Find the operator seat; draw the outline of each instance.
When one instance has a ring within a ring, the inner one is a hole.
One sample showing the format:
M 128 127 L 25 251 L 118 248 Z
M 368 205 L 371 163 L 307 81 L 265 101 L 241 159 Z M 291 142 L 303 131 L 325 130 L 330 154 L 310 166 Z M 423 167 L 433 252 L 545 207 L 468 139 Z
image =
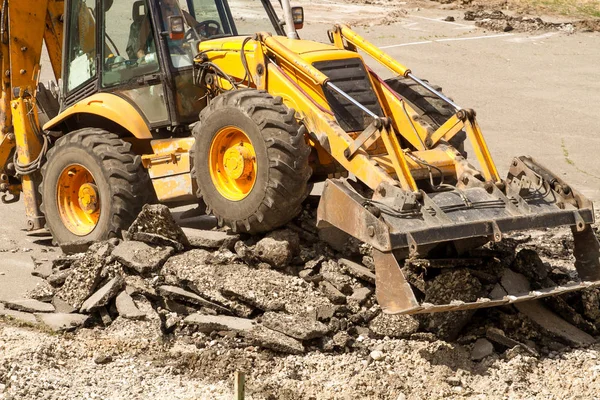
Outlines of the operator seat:
M 154 52 L 154 42 L 151 30 L 151 24 L 150 17 L 147 11 L 146 0 L 138 0 L 133 3 L 132 12 L 132 17 L 133 21 L 130 27 L 130 30 L 128 42 L 126 50 L 129 59 L 135 59 L 139 58 L 138 53 L 141 49 L 146 54 L 149 52 Z

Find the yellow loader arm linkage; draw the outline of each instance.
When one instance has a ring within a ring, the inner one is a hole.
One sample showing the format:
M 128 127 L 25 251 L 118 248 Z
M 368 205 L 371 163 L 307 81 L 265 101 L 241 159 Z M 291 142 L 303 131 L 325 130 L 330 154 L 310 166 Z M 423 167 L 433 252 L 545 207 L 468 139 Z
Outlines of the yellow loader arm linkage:
M 38 170 L 47 145 L 38 120 L 38 112 L 36 103 L 37 87 L 41 65 L 42 42 L 45 41 L 54 73 L 58 80 L 61 72 L 62 38 L 63 27 L 62 18 L 65 3 L 61 0 L 2 0 L 0 4 L 0 52 L 2 68 L 2 90 L 0 104 L 0 191 L 5 193 L 2 197 L 3 202 L 17 201 L 22 190 L 24 197 L 28 230 L 44 228 L 44 220 L 39 209 L 39 197 L 37 189 L 40 179 Z
M 264 33 L 256 34 L 246 50 L 217 48 L 212 44 L 200 45 L 201 57 L 196 59 L 197 64 L 210 60 L 241 80 L 240 84 L 256 87 L 282 97 L 285 104 L 296 111 L 296 117 L 306 128 L 309 140 L 318 153 L 324 152 L 371 190 L 367 194 L 347 179 L 327 179 L 318 210 L 317 224 L 319 228 L 335 227 L 373 246 L 377 280 L 377 298 L 382 308 L 389 313 L 419 313 L 479 308 L 519 302 L 600 285 L 600 246 L 590 226 L 594 221 L 592 203 L 552 173 L 529 157 L 514 158 L 506 179 L 501 179 L 484 140 L 473 110 L 461 108 L 430 85 L 414 76 L 412 72 L 344 25 L 336 25 L 329 38 L 339 50 L 355 52 L 360 49 L 395 73 L 417 83 L 452 107 L 456 112 L 436 130 L 426 129 L 419 123 L 415 110 L 370 69 L 365 70 L 384 114 L 377 115 L 341 89 L 324 73 L 288 46 L 295 46 L 294 42 Z M 576 265 L 581 281 L 564 286 L 494 298 L 482 298 L 470 303 L 457 302 L 441 305 L 419 303 L 397 260 L 426 254 L 441 244 L 451 243 L 457 250 L 477 247 L 488 241 L 500 241 L 505 232 L 569 225 L 574 233 Z M 339 124 L 334 113 L 322 100 L 326 89 L 360 108 L 373 121 L 361 132 L 346 132 Z M 476 168 L 448 142 L 459 132 L 466 132 L 480 168 Z M 241 53 L 247 63 L 247 71 L 235 71 L 231 59 Z M 426 192 L 418 185 L 428 178 L 434 190 Z M 446 177 L 450 184 L 433 185 L 433 178 Z M 222 78 L 219 87 L 227 87 L 228 81 Z

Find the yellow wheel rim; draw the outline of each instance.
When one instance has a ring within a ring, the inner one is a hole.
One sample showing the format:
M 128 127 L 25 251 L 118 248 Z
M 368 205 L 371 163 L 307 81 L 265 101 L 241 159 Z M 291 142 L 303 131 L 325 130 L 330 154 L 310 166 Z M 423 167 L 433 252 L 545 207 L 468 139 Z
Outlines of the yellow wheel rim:
M 77 164 L 72 164 L 64 168 L 59 177 L 57 185 L 57 202 L 59 214 L 62 221 L 66 228 L 74 234 L 80 236 L 84 236 L 93 231 L 98 222 L 100 214 L 100 199 L 97 187 L 91 172 L 81 165 Z
M 239 201 L 245 198 L 251 191 L 254 186 L 256 179 L 257 166 L 255 149 L 247 135 L 239 128 L 232 126 L 228 126 L 219 130 L 214 137 L 211 144 L 209 159 L 209 166 L 211 178 L 214 185 L 220 194 L 228 200 Z

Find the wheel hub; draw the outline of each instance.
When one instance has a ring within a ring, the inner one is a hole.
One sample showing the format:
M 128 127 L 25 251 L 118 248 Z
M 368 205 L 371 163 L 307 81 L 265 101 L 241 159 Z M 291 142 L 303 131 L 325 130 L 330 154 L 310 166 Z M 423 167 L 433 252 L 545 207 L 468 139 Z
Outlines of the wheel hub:
M 98 192 L 96 185 L 89 183 L 85 183 L 79 188 L 78 195 L 78 199 L 79 205 L 83 211 L 90 215 L 99 209 Z
M 253 157 L 250 150 L 245 147 L 242 142 L 238 145 L 227 149 L 224 155 L 224 168 L 227 175 L 232 179 L 237 179 L 248 178 L 253 169 Z
M 100 197 L 99 190 L 92 174 L 87 168 L 79 164 L 71 164 L 64 168 L 58 179 L 56 189 L 58 213 L 65 227 L 74 234 L 78 236 L 84 236 L 92 232 L 95 228 L 98 222 L 100 214 Z
M 215 135 L 211 143 L 209 159 L 209 169 L 212 181 L 215 187 L 220 194 L 227 199 L 233 201 L 239 201 L 245 198 L 252 190 L 256 181 L 258 166 L 257 167 L 256 151 L 251 141 L 246 133 L 240 128 L 233 126 L 228 126 L 219 130 Z

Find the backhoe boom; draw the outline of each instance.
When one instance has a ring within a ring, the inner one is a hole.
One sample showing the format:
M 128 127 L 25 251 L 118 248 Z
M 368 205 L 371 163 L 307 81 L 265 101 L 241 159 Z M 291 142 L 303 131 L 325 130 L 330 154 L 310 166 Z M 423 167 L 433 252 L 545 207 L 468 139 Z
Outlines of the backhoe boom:
M 34 1 L 4 0 L 1 5 L 0 14 L 0 51 L 3 80 L 0 101 L 0 191 L 5 192 L 2 201 L 16 201 L 23 191 L 27 220 L 27 229 L 32 230 L 44 228 L 44 219 L 39 208 L 40 201 L 38 191 L 40 177 L 38 171 L 48 145 L 48 139 L 44 137 L 38 118 L 38 108 L 36 99 L 41 67 L 42 44 L 45 40 L 53 70 L 56 78 L 60 78 L 61 70 L 62 40 L 62 15 L 65 2 L 57 0 L 38 0 Z M 8 198 L 7 193 L 13 198 Z

